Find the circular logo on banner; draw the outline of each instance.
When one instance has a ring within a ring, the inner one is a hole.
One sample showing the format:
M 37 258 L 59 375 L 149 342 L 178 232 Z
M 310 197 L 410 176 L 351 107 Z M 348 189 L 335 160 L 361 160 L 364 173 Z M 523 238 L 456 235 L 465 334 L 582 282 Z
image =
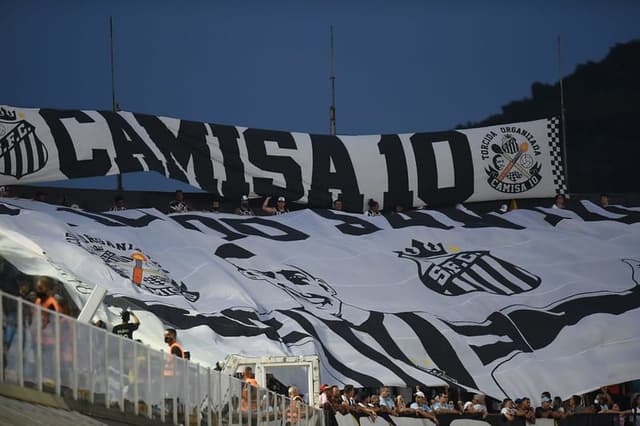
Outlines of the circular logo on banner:
M 483 137 L 481 145 L 481 156 L 486 165 L 487 181 L 491 187 L 501 192 L 514 194 L 528 191 L 537 185 L 541 180 L 541 163 L 535 160 L 541 154 L 539 144 L 531 133 L 525 129 L 515 126 L 504 126 L 497 129 L 492 130 Z
M 66 232 L 66 241 L 82 248 L 89 253 L 98 257 L 110 268 L 121 276 L 129 280 L 134 286 L 157 296 L 171 296 L 180 295 L 190 302 L 196 302 L 200 296 L 199 292 L 189 290 L 182 281 L 178 282 L 172 278 L 169 271 L 165 269 L 158 263 L 145 254 L 131 242 L 125 241 L 110 241 L 95 235 L 77 234 Z

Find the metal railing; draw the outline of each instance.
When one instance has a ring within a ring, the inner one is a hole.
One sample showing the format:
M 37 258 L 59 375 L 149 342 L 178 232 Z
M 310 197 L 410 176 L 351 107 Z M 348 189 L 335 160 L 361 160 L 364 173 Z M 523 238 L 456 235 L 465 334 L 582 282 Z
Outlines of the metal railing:
M 296 424 L 303 426 L 320 426 L 324 424 L 323 411 L 293 401 L 285 396 L 266 389 L 253 387 L 239 379 L 164 352 L 155 350 L 139 342 L 124 338 L 92 325 L 81 323 L 71 317 L 43 309 L 39 306 L 0 291 L 0 339 L 3 343 L 3 355 L 0 359 L 0 382 L 13 384 L 83 401 L 164 422 L 189 425 L 245 425 L 250 426 Z

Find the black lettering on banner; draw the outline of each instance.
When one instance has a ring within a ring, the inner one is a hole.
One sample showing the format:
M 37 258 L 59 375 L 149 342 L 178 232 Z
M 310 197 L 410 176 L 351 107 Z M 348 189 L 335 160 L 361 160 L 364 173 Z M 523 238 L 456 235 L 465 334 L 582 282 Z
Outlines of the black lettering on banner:
M 140 163 L 140 159 L 136 158 L 135 154 L 142 154 L 143 159 L 147 166 L 149 171 L 156 171 L 165 176 L 165 171 L 162 162 L 157 158 L 149 147 L 134 130 L 124 117 L 117 113 L 109 111 L 100 111 L 100 114 L 105 118 L 110 130 L 116 154 L 115 161 L 121 173 L 141 171 L 145 171 L 145 167 Z
M 215 196 L 219 196 L 217 181 L 214 177 L 211 155 L 206 140 L 207 130 L 204 123 L 184 120 L 180 121 L 177 138 L 158 117 L 144 114 L 134 114 L 138 123 L 144 127 L 151 139 L 161 151 L 166 160 L 168 177 L 189 183 L 189 180 L 185 173 L 189 167 L 189 163 L 193 161 L 193 168 L 195 175 L 195 179 L 199 187 Z
M 518 230 L 524 229 L 524 227 L 495 215 L 489 214 L 485 214 L 473 215 L 453 207 L 440 209 L 439 212 L 443 213 L 452 220 L 462 223 L 464 228 L 474 229 L 475 228 L 498 228 Z
M 0 215 L 4 215 L 15 216 L 19 215 L 21 210 L 20 208 L 13 209 L 7 205 L 3 204 L 0 204 Z
M 454 228 L 438 221 L 430 215 L 422 212 L 414 211 L 408 211 L 401 214 L 395 213 L 385 216 L 390 225 L 395 229 L 416 226 L 420 226 L 447 230 Z
M 341 140 L 337 136 L 321 135 L 310 135 L 313 149 L 313 166 L 311 186 L 308 196 L 310 205 L 324 208 L 333 206 L 330 189 L 340 189 L 345 210 L 361 211 L 364 201 L 364 195 L 360 193 L 354 168 L 349 154 Z M 335 170 L 334 174 L 330 170 L 332 160 Z
M 267 155 L 265 142 L 275 142 L 279 148 L 290 149 L 296 150 L 297 146 L 293 137 L 290 133 L 282 131 L 275 131 L 255 129 L 248 129 L 244 131 L 244 135 L 247 145 L 249 159 L 252 164 L 265 171 L 280 173 L 283 175 L 285 182 L 285 188 L 273 185 L 273 179 L 269 178 L 253 177 L 253 184 L 254 192 L 263 195 L 283 195 L 290 200 L 296 200 L 301 198 L 304 194 L 304 190 L 302 180 L 301 167 L 290 157 Z
M 57 148 L 60 167 L 60 171 L 69 179 L 74 178 L 94 176 L 104 176 L 110 169 L 112 164 L 106 149 L 92 149 L 92 158 L 85 160 L 78 160 L 73 141 L 62 120 L 71 118 L 81 125 L 83 124 L 94 123 L 93 119 L 82 111 L 76 110 L 62 110 L 40 109 L 40 114 L 47 123 L 52 135 Z
M 389 135 L 382 135 L 378 146 L 379 152 L 385 156 L 388 180 L 388 191 L 384 193 L 384 199 L 383 204 L 385 210 L 392 211 L 396 205 L 401 205 L 406 208 L 411 208 L 413 205 L 413 191 L 409 190 L 407 163 L 406 157 L 398 134 L 391 134 Z
M 210 229 L 218 232 L 224 235 L 224 240 L 231 241 L 244 238 L 247 236 L 235 232 L 222 224 L 218 221 L 209 217 L 191 214 L 185 214 L 179 215 L 170 216 L 173 220 L 182 226 L 186 229 L 202 232 L 204 232 L 193 224 L 191 222 L 195 221 L 200 223 Z
M 97 213 L 90 213 L 76 209 L 64 207 L 60 207 L 56 209 L 58 211 L 70 213 L 82 216 L 109 227 L 115 227 L 126 226 L 136 228 L 142 228 L 147 226 L 152 222 L 156 220 L 161 220 L 159 217 L 143 212 L 141 217 L 135 218 L 130 218 L 124 217 L 114 214 L 103 213 L 99 214 Z
M 474 187 L 472 155 L 467 137 L 462 133 L 454 131 L 423 133 L 416 133 L 410 138 L 414 152 L 418 177 L 418 196 L 426 203 L 430 205 L 444 205 L 462 202 L 473 194 Z M 455 186 L 447 188 L 438 188 L 438 168 L 433 147 L 433 143 L 448 141 L 453 161 L 453 169 L 454 177 Z
M 210 124 L 212 135 L 217 138 L 219 142 L 219 146 L 223 156 L 223 163 L 225 170 L 226 180 L 222 182 L 221 190 L 224 196 L 233 200 L 237 200 L 243 195 L 249 195 L 249 184 L 245 181 L 244 170 L 244 165 L 240 156 L 240 152 L 238 146 L 238 140 L 240 136 L 236 127 L 227 125 L 220 125 Z
M 215 255 L 224 259 L 248 259 L 255 256 L 255 254 L 244 248 L 237 245 L 233 243 L 227 243 L 219 246 L 215 251 Z
M 382 229 L 369 222 L 359 217 L 346 214 L 341 214 L 334 212 L 336 211 L 321 209 L 312 209 L 313 212 L 324 218 L 332 220 L 337 220 L 343 222 L 335 226 L 344 234 L 358 236 L 371 234 Z
M 251 218 L 244 218 L 238 219 L 224 218 L 220 220 L 243 234 L 257 236 L 276 241 L 299 241 L 307 239 L 309 235 L 281 223 L 257 217 L 253 217 Z M 275 229 L 281 231 L 276 235 L 269 234 L 258 228 L 250 225 L 254 224 Z

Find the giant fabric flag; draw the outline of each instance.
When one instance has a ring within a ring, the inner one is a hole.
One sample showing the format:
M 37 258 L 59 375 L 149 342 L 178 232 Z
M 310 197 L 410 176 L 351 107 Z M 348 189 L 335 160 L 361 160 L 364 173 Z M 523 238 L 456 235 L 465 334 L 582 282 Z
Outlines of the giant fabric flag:
M 319 354 L 322 382 L 365 386 L 448 383 L 483 391 L 497 398 L 536 395 L 547 389 L 564 396 L 616 382 L 639 378 L 640 334 L 640 210 L 620 206 L 603 209 L 589 202 L 578 203 L 572 211 L 547 208 L 478 214 L 464 208 L 428 209 L 375 217 L 312 208 L 278 216 L 256 217 L 194 212 L 166 215 L 156 210 L 134 210 L 98 214 L 26 200 L 2 199 L 0 205 L 0 254 L 26 273 L 33 274 L 52 269 L 80 299 L 94 284 L 108 289 L 108 303 L 137 305 L 178 329 L 196 358 L 216 347 L 218 351 L 249 356 Z
M 0 185 L 39 182 L 143 171 L 152 171 L 187 183 L 215 195 L 237 199 L 246 194 L 286 196 L 289 200 L 329 208 L 332 200 L 341 195 L 347 210 L 361 211 L 369 198 L 379 200 L 384 208 L 390 210 L 396 205 L 412 206 L 453 204 L 457 202 L 520 198 L 540 198 L 566 192 L 559 143 L 557 118 L 466 130 L 361 136 L 330 136 L 257 129 L 190 121 L 126 112 L 32 109 L 1 106 L 0 111 Z

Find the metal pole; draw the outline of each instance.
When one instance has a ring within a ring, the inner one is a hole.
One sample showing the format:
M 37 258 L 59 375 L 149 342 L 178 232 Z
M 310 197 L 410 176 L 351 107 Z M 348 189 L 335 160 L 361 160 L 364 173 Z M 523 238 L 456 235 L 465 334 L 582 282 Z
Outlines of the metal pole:
M 209 366 L 207 369 L 207 385 L 208 389 L 207 410 L 207 425 L 212 426 L 212 421 L 213 399 L 213 388 L 212 371 Z M 222 421 L 220 416 L 218 413 L 217 420 Z
M 41 393 L 43 390 L 43 372 L 42 359 L 43 361 L 42 352 L 42 313 L 41 306 L 37 304 L 36 317 L 36 367 L 37 375 L 37 388 Z
M 178 424 L 178 412 L 177 403 L 178 398 L 177 397 L 178 389 L 177 370 L 178 372 L 177 365 L 178 359 L 179 358 L 175 357 L 170 351 L 169 356 L 172 360 L 173 380 L 173 395 L 172 399 L 173 419 L 174 424 Z
M 124 403 L 125 399 L 124 390 L 124 370 L 123 347 L 123 339 L 121 336 L 118 340 L 118 344 L 119 372 L 119 386 L 120 394 L 119 403 L 121 412 L 125 411 Z
M 336 118 L 335 95 L 335 82 L 334 57 L 334 41 L 333 24 L 330 27 L 330 44 L 331 72 L 330 76 L 331 86 L 331 95 L 330 118 L 330 134 L 335 136 L 336 132 Z
M 137 342 L 133 342 L 133 375 L 134 379 L 133 384 L 134 388 L 133 391 L 134 413 L 135 415 L 139 415 L 139 403 L 138 405 L 139 397 L 139 393 L 138 384 L 140 381 L 140 376 L 138 376 L 142 373 L 138 371 L 138 348 L 139 346 Z
M 112 16 L 109 17 L 110 43 L 110 54 L 111 76 L 112 106 L 112 110 L 115 114 L 119 109 L 116 97 L 115 78 L 115 56 L 114 52 L 113 31 L 113 20 Z M 117 188 L 118 192 L 121 192 L 123 188 L 122 183 L 122 175 L 119 173 L 117 176 Z
M 147 417 L 151 419 L 152 417 L 152 408 L 153 400 L 152 396 L 151 377 L 151 352 L 149 347 L 147 345 L 146 350 L 146 366 L 147 372 L 146 379 L 147 391 L 146 395 L 147 403 Z
M 160 384 L 161 406 L 161 411 L 160 416 L 163 423 L 165 422 L 166 398 L 165 391 L 165 379 L 164 368 L 163 370 L 160 379 Z M 166 367 L 166 356 L 165 358 L 165 369 Z M 164 351 L 161 351 L 163 355 L 164 355 Z
M 17 317 L 18 325 L 17 329 L 18 335 L 18 378 L 18 385 L 22 387 L 24 386 L 24 376 L 25 354 L 24 348 L 25 344 L 24 340 L 25 334 L 24 320 L 23 309 L 24 308 L 22 300 L 19 300 L 17 307 Z
M 55 391 L 56 395 L 60 396 L 61 392 L 61 359 L 62 361 L 61 352 L 61 338 L 60 334 L 61 330 L 60 325 L 60 316 L 57 312 L 54 315 L 54 335 L 55 333 L 54 347 L 55 351 L 54 356 L 54 360 L 55 364 L 54 369 Z
M 201 409 L 200 405 L 202 401 L 201 384 L 201 371 L 200 364 L 196 364 L 197 371 L 196 380 L 195 391 L 196 389 L 195 401 L 194 405 L 196 408 L 196 421 L 198 425 L 201 425 L 202 420 L 202 416 Z
M 73 374 L 72 378 L 73 396 L 74 400 L 78 400 L 78 385 L 79 387 L 78 378 L 78 365 L 77 338 L 77 321 L 72 321 L 71 325 L 72 327 L 72 374 Z
M 105 408 L 109 408 L 109 355 L 108 350 L 109 352 L 109 346 L 108 341 L 109 343 L 108 335 L 106 331 L 101 329 L 100 331 L 103 333 L 104 337 L 104 378 L 105 400 L 104 405 L 105 403 Z
M 90 389 L 89 397 L 89 401 L 92 405 L 95 401 L 94 390 L 95 385 L 94 374 L 94 369 L 93 346 L 93 339 L 94 331 L 90 326 L 89 331 L 89 369 L 88 373 L 89 379 L 89 391 Z
M 564 167 L 565 177 L 565 181 L 567 188 L 567 192 L 569 192 L 569 171 L 567 147 L 566 124 L 566 120 L 565 115 L 566 111 L 564 99 L 564 92 L 563 75 L 562 66 L 561 43 L 560 34 L 557 37 L 558 67 L 560 92 L 561 114 L 562 140 L 562 150 Z
M 3 331 L 7 324 L 4 324 L 5 318 L 5 314 L 3 311 L 3 306 L 4 302 L 3 298 L 4 296 L 0 293 L 0 322 L 3 324 L 0 324 L 0 342 L 4 342 L 4 338 Z M 0 357 L 0 382 L 4 382 L 4 372 L 5 371 L 4 358 L 5 358 L 4 353 Z M 9 348 L 6 348 L 7 353 L 9 350 Z

